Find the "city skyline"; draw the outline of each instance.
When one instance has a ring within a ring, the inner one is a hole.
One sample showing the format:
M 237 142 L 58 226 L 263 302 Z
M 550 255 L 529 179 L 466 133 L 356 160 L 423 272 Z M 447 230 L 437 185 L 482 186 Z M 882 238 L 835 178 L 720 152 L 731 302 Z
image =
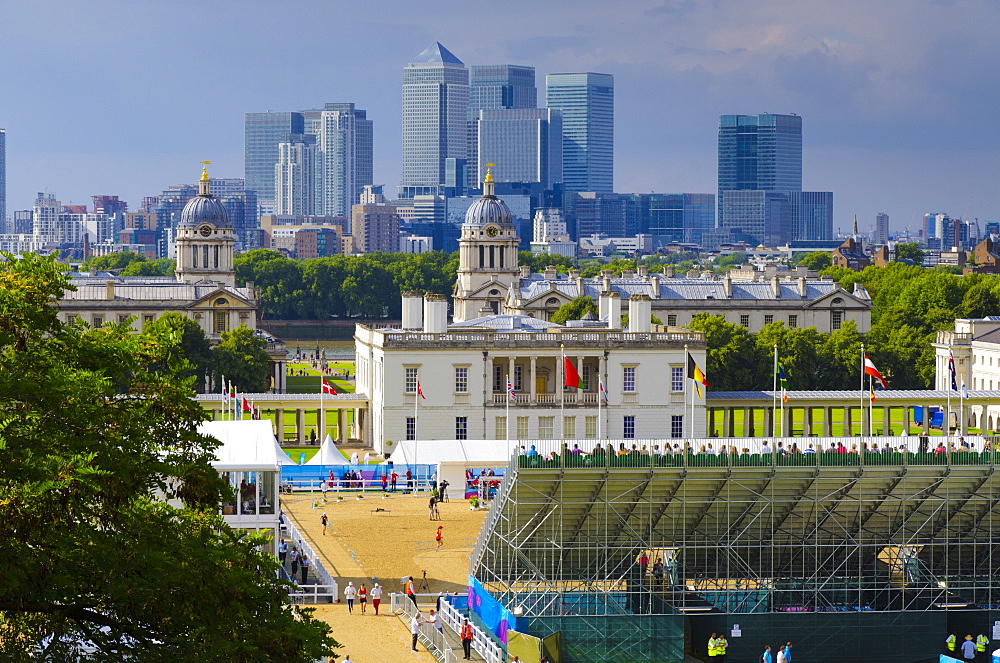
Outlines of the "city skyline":
M 613 7 L 556 1 L 542 6 L 517 2 L 488 12 L 491 39 L 481 38 L 482 15 L 453 2 L 420 9 L 389 1 L 377 17 L 363 8 L 304 3 L 296 59 L 289 60 L 280 43 L 269 38 L 274 19 L 266 4 L 164 7 L 109 1 L 85 6 L 54 2 L 0 9 L 0 53 L 24 65 L 1 72 L 0 127 L 7 130 L 7 212 L 29 208 L 37 191 L 49 190 L 66 203 L 86 203 L 95 194 L 116 194 L 136 209 L 141 199 L 174 184 L 192 181 L 197 162 L 209 158 L 218 177 L 243 175 L 242 113 L 310 107 L 328 100 L 351 100 L 367 110 L 375 125 L 375 181 L 394 191 L 401 174 L 401 68 L 430 43 L 438 40 L 468 65 L 507 63 L 534 67 L 539 81 L 548 73 L 592 70 L 615 76 L 615 191 L 716 191 L 716 121 L 722 114 L 797 113 L 808 121 L 803 188 L 836 192 L 834 231 L 847 231 L 856 213 L 863 232 L 874 227 L 876 212 L 889 213 L 892 230 L 916 230 L 928 210 L 984 221 L 1000 218 L 1000 187 L 996 185 L 1000 135 L 990 122 L 998 97 L 992 68 L 1000 49 L 993 37 L 1000 23 L 1000 4 L 994 1 L 838 3 L 749 2 L 739 6 L 679 1 L 633 2 Z M 203 76 L 173 76 L 170 88 L 155 83 L 171 71 L 203 71 L 206 60 L 219 64 Z M 114 45 L 104 38 L 108 17 L 116 19 Z M 331 38 L 352 58 L 330 55 Z M 188 94 L 199 98 L 198 105 L 180 102 Z M 94 80 L 115 80 L 115 85 L 93 85 Z

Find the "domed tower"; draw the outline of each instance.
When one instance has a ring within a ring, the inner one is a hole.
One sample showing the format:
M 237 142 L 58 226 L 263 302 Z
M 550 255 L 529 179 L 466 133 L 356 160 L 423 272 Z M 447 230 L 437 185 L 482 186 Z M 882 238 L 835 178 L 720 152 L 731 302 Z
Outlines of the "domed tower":
M 233 262 L 234 250 L 234 236 L 226 209 L 222 203 L 211 195 L 206 163 L 199 184 L 199 195 L 189 200 L 183 209 L 175 237 L 176 255 L 176 278 L 184 283 L 214 282 L 235 287 L 235 274 Z
M 515 287 L 519 277 L 518 250 L 519 241 L 510 210 L 504 202 L 496 197 L 494 180 L 490 168 L 493 164 L 487 164 L 483 196 L 469 207 L 462 227 L 459 241 L 460 259 L 454 295 L 454 322 L 460 322 L 480 317 L 487 312 L 502 313 L 503 302 L 511 288 Z

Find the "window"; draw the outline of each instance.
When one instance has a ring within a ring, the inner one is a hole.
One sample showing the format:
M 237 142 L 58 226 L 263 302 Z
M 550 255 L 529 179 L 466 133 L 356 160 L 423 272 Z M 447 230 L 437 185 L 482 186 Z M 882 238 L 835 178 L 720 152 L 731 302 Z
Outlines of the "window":
M 466 416 L 460 416 L 455 419 L 456 424 L 455 429 L 455 440 L 464 440 L 468 439 L 468 422 Z
M 410 394 L 415 394 L 417 390 L 418 370 L 416 367 L 407 367 L 405 370 L 405 380 L 404 384 L 405 388 L 405 393 Z
M 97 315 L 93 316 L 93 325 L 91 325 L 95 328 L 103 326 L 104 321 L 103 316 L 95 316 Z
M 677 315 L 675 314 L 668 314 L 667 317 L 667 325 L 670 326 L 676 326 L 677 324 Z
M 635 439 L 635 415 L 625 415 L 623 425 L 623 438 L 628 439 Z
M 144 315 L 143 318 L 143 325 L 149 324 L 153 322 L 156 316 L 152 315 Z
M 793 328 L 791 329 L 797 328 L 797 320 L 798 316 L 796 315 L 789 315 L 788 320 L 788 324 L 789 328 Z
M 524 439 L 529 437 L 528 427 L 529 421 L 529 417 L 525 416 L 520 416 L 516 418 L 516 437 L 519 439 Z
M 572 416 L 563 417 L 563 439 L 574 439 L 576 436 L 576 417 Z
M 585 439 L 597 439 L 597 426 L 598 420 L 597 416 L 585 416 Z
M 499 365 L 494 365 L 493 369 L 493 391 L 499 393 L 505 392 L 505 385 L 503 382 L 503 367 Z
M 79 316 L 73 315 L 69 315 L 67 320 L 69 325 L 74 325 L 78 317 Z
M 508 438 L 507 429 L 507 418 L 504 416 L 498 416 L 495 420 L 495 439 L 501 440 Z
M 514 370 L 514 375 L 513 384 L 516 391 L 521 392 L 523 391 L 522 376 L 522 368 L 524 367 L 515 365 Z
M 750 325 L 750 316 L 746 314 L 742 315 L 740 315 L 740 325 L 748 328 Z
M 635 379 L 636 367 L 632 366 L 623 367 L 623 391 L 627 393 L 634 393 L 636 385 Z
M 832 312 L 831 325 L 831 329 L 834 331 L 841 329 L 843 320 L 843 312 L 839 311 Z
M 774 322 L 774 315 L 772 314 L 765 314 L 764 317 L 764 323 L 765 325 L 770 324 Z
M 671 415 L 671 438 L 683 438 L 683 415 Z
M 591 367 L 584 365 L 581 380 L 581 387 L 583 390 L 587 390 L 590 384 L 592 371 Z
M 228 332 L 228 312 L 224 311 L 215 312 L 214 332 L 218 334 L 219 333 Z
M 671 391 L 676 392 L 683 391 L 684 385 L 684 371 L 683 367 L 673 366 L 675 367 L 671 367 Z
M 468 367 L 455 367 L 455 393 L 460 394 L 468 394 Z
M 125 325 L 128 319 L 130 317 L 126 315 L 119 315 L 118 314 L 117 319 L 119 325 Z
M 406 419 L 406 440 L 416 440 L 416 417 L 412 417 L 408 416 Z
M 539 417 L 539 439 L 552 439 L 554 431 L 554 417 L 549 416 L 547 417 Z

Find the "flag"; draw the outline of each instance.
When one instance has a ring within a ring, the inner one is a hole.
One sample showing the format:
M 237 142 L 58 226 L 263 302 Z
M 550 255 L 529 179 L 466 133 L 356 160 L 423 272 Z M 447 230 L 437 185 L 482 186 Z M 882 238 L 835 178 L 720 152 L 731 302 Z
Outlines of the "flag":
M 221 376 L 221 388 L 224 402 L 229 400 L 229 394 L 226 388 L 226 382 L 224 376 Z
M 232 399 L 236 399 L 236 391 L 231 380 L 229 382 L 229 386 L 230 398 Z
M 788 382 L 787 375 L 782 365 L 779 363 L 777 366 L 777 376 L 782 395 L 782 401 L 786 404 L 789 400 L 787 395 L 788 387 Z
M 563 357 L 564 362 L 565 382 L 564 381 L 565 386 L 580 389 L 584 388 L 579 374 L 572 362 L 568 357 Z
M 603 378 L 599 378 L 599 391 L 604 400 L 605 403 L 609 403 L 609 397 L 606 389 L 603 383 Z
M 517 395 L 514 388 L 508 376 L 507 383 L 507 391 L 510 399 L 516 402 L 517 398 Z
M 260 420 L 260 412 L 255 405 L 255 401 L 251 401 L 250 404 L 251 420 Z
M 871 404 L 876 402 L 876 397 L 875 393 L 874 386 L 871 382 L 870 385 L 870 400 Z
M 951 349 L 949 349 L 948 364 L 948 369 L 950 373 L 951 381 L 951 390 L 958 391 L 957 378 L 954 359 Z
M 426 399 L 425 395 L 423 394 L 420 382 L 419 383 L 419 379 L 417 382 L 416 392 L 419 397 L 423 399 Z
M 878 380 L 883 389 L 888 389 L 887 383 L 883 376 L 879 372 L 866 353 L 864 356 L 864 373 Z
M 251 407 L 245 396 L 242 399 L 241 407 L 242 411 L 247 412 L 252 412 Z
M 336 394 L 337 392 L 335 388 L 331 384 L 321 377 L 321 393 L 326 394 Z
M 961 381 L 961 389 L 960 394 L 962 399 L 968 399 L 968 392 L 963 378 Z
M 706 375 L 704 373 L 697 365 L 693 356 L 689 354 L 688 357 L 688 367 L 687 365 L 688 378 L 695 381 L 695 388 L 699 397 L 702 397 L 703 393 L 700 385 L 707 387 L 709 386 Z

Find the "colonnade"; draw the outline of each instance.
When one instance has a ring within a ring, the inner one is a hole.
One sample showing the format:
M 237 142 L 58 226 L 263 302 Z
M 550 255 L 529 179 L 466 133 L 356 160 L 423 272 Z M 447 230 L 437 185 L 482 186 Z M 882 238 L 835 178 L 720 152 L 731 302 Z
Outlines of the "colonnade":
M 336 439 L 337 443 L 344 443 L 352 439 L 367 439 L 368 403 L 364 396 L 358 397 L 354 394 L 341 394 L 325 396 L 321 401 L 317 394 L 241 394 L 241 398 L 245 396 L 248 401 L 252 401 L 261 413 L 262 418 L 272 420 L 276 436 L 280 442 L 306 442 L 311 429 L 315 429 L 318 443 L 322 441 L 328 428 L 336 425 L 337 432 Z M 221 394 L 203 394 L 197 397 L 203 408 L 210 412 L 214 421 L 231 418 L 228 401 L 223 401 Z M 315 414 L 315 425 L 306 426 L 306 414 Z M 286 425 L 294 427 L 295 433 L 286 433 Z M 248 419 L 249 413 L 242 416 Z

